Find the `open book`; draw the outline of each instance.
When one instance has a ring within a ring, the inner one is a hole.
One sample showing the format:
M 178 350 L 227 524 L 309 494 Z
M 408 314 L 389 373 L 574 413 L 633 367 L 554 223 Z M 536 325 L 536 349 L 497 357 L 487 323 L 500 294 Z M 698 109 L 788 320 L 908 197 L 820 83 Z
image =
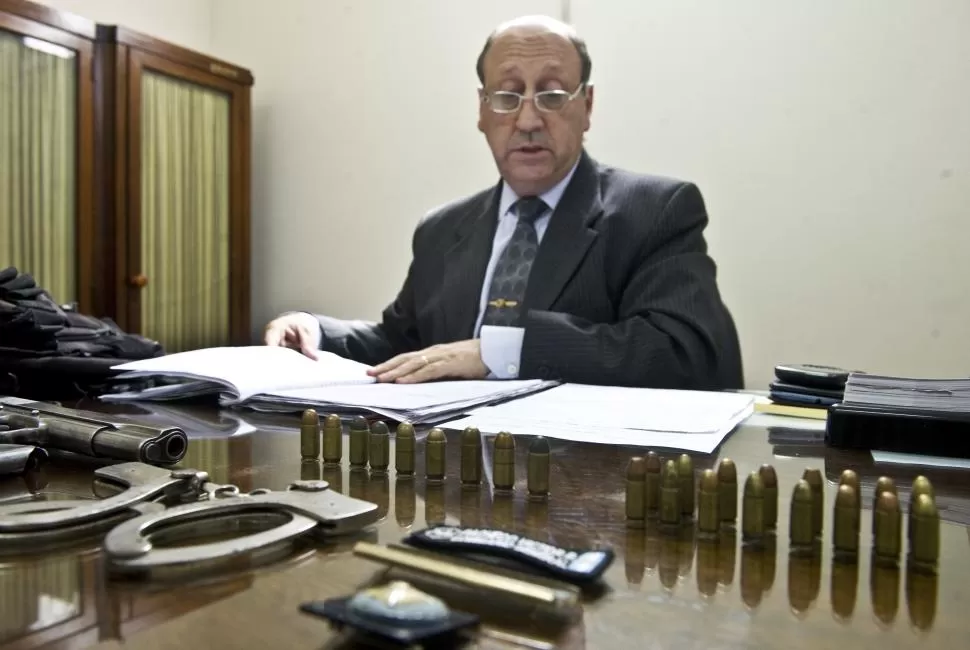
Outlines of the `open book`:
M 413 385 L 397 384 L 380 384 L 366 373 L 371 367 L 321 350 L 316 361 L 292 349 L 266 346 L 206 348 L 124 363 L 113 368 L 122 372 L 116 379 L 152 377 L 180 381 L 130 392 L 104 394 L 99 399 L 110 402 L 147 401 L 171 401 L 210 395 L 217 396 L 221 406 L 240 406 L 262 411 L 296 412 L 311 408 L 348 417 L 360 414 L 381 416 L 394 420 L 427 423 L 458 415 L 470 409 L 503 401 L 556 385 L 541 380 L 501 381 L 447 381 Z

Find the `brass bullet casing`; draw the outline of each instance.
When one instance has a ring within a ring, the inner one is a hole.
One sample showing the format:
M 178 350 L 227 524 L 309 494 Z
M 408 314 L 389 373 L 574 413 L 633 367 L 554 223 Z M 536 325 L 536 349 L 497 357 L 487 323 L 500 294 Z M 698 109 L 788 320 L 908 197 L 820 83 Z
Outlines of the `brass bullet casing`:
M 436 427 L 429 432 L 425 441 L 425 459 L 426 481 L 433 484 L 443 482 L 446 474 L 446 437 L 443 430 Z
M 772 465 L 768 464 L 764 464 L 760 467 L 759 472 L 764 488 L 764 522 L 766 531 L 775 531 L 777 524 L 778 502 L 778 481 L 776 471 Z
M 476 487 L 480 485 L 483 473 L 482 460 L 481 433 L 477 427 L 468 427 L 461 433 L 460 476 L 460 480 L 463 487 Z
M 722 524 L 736 526 L 738 493 L 737 476 L 737 469 L 735 463 L 728 457 L 719 462 L 717 472 L 717 478 L 719 494 L 719 513 Z
M 676 466 L 680 484 L 679 495 L 681 512 L 685 517 L 690 518 L 694 517 L 695 503 L 695 491 L 694 472 L 692 458 L 687 454 L 681 454 L 678 459 Z
M 662 463 L 659 456 L 653 451 L 648 451 L 645 458 L 646 465 L 645 492 L 645 499 L 646 517 L 650 519 L 659 517 Z
M 790 525 L 790 546 L 793 551 L 803 552 L 810 551 L 813 545 L 815 537 L 814 528 L 814 495 L 810 484 L 802 478 L 794 487 L 792 495 L 789 525 Z
M 751 472 L 745 481 L 742 504 L 742 540 L 746 542 L 760 542 L 765 534 L 764 507 L 765 500 L 764 495 L 764 486 L 760 472 Z
M 508 432 L 499 432 L 493 442 L 493 482 L 495 491 L 504 492 L 513 491 L 515 483 L 515 443 L 512 434 Z
M 382 474 L 387 472 L 390 460 L 389 458 L 390 450 L 390 436 L 388 428 L 385 422 L 378 420 L 373 423 L 370 428 L 369 439 L 369 462 L 372 472 Z
M 832 535 L 833 547 L 837 556 L 854 556 L 858 553 L 859 541 L 860 502 L 855 489 L 850 483 L 841 483 L 839 487 L 835 498 Z
M 913 480 L 908 507 L 909 516 L 907 520 L 907 540 L 911 548 L 913 543 L 912 534 L 912 515 L 913 509 L 918 498 L 922 494 L 927 494 L 935 503 L 935 494 L 932 485 L 927 477 L 920 475 Z
M 873 496 L 872 510 L 875 514 L 877 507 L 879 497 L 882 492 L 890 492 L 898 497 L 898 492 L 894 482 L 890 477 L 882 476 L 877 480 Z M 874 536 L 875 532 L 876 518 L 873 516 L 872 523 L 872 531 Z
M 813 515 L 812 519 L 813 533 L 815 537 L 822 537 L 824 518 L 824 479 L 820 470 L 816 468 L 807 468 L 804 472 L 802 477 L 810 486 L 812 493 L 812 508 Z
M 935 572 L 940 552 L 940 520 L 935 501 L 931 495 L 923 493 L 918 495 L 915 503 L 912 507 L 910 515 L 910 529 L 912 537 L 910 548 L 910 557 L 914 569 L 927 572 Z
M 861 508 L 861 487 L 858 475 L 854 470 L 846 469 L 840 474 L 839 486 L 848 485 L 852 487 L 856 496 L 860 501 L 860 510 Z
M 416 448 L 414 427 L 409 423 L 403 422 L 398 425 L 396 430 L 395 449 L 395 464 L 396 472 L 399 477 L 413 477 L 415 470 L 415 458 Z
M 305 409 L 302 414 L 300 428 L 300 436 L 301 460 L 318 460 L 320 455 L 321 447 L 319 420 L 317 412 L 313 409 Z
M 874 561 L 885 564 L 895 565 L 898 561 L 901 550 L 901 512 L 897 494 L 889 491 L 884 491 L 878 495 L 873 514 L 873 551 Z
M 627 528 L 643 528 L 645 523 L 645 496 L 646 462 L 643 457 L 632 457 L 628 463 L 626 473 L 625 508 Z
M 324 420 L 322 436 L 323 458 L 325 464 L 330 465 L 340 465 L 342 458 L 342 424 L 339 416 L 335 414 L 328 414 Z
M 349 460 L 351 469 L 362 469 L 366 467 L 368 460 L 368 446 L 369 426 L 367 420 L 362 416 L 356 416 L 351 422 L 349 434 Z
M 698 535 L 705 539 L 716 538 L 720 527 L 719 508 L 719 493 L 716 473 L 711 469 L 705 469 L 700 480 L 698 503 Z
M 527 486 L 529 498 L 536 500 L 544 499 L 548 496 L 550 484 L 550 455 L 551 451 L 548 439 L 538 435 L 532 442 L 528 450 L 527 463 Z
M 661 479 L 660 510 L 660 520 L 662 524 L 673 525 L 679 524 L 681 519 L 680 490 L 680 482 L 676 464 L 673 460 L 669 460 L 665 463 Z

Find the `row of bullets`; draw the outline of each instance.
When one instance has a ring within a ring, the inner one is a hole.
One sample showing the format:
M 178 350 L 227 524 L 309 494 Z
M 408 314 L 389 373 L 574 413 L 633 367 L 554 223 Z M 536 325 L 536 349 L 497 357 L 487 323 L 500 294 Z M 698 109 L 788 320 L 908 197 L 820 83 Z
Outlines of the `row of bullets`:
M 626 519 L 629 527 L 640 528 L 649 519 L 659 519 L 661 529 L 675 529 L 695 516 L 699 538 L 717 538 L 722 528 L 736 526 L 738 511 L 738 474 L 736 464 L 730 459 L 722 459 L 715 470 L 703 470 L 696 495 L 692 458 L 686 454 L 664 461 L 651 450 L 644 456 L 633 457 L 628 463 L 626 479 Z M 907 539 L 910 559 L 914 565 L 927 570 L 935 570 L 940 553 L 940 522 L 933 488 L 927 477 L 919 476 L 913 481 L 907 519 Z M 812 553 L 823 532 L 824 508 L 824 479 L 819 469 L 807 467 L 792 491 L 789 524 L 789 548 L 794 553 Z M 741 535 L 744 543 L 757 544 L 776 531 L 778 513 L 778 478 L 774 468 L 766 463 L 746 477 L 741 502 Z M 872 545 L 875 557 L 886 563 L 897 563 L 902 549 L 902 514 L 897 488 L 889 477 L 881 477 L 877 482 L 873 500 Z M 835 556 L 849 561 L 857 555 L 860 541 L 861 489 L 857 473 L 847 469 L 841 475 L 834 502 L 832 541 Z
M 379 420 L 370 423 L 362 416 L 356 416 L 349 425 L 349 462 L 351 471 L 369 471 L 375 475 L 388 474 L 390 465 L 390 432 L 386 423 Z M 318 461 L 322 455 L 324 467 L 340 466 L 343 458 L 343 430 L 340 417 L 332 413 L 321 420 L 315 409 L 306 409 L 301 417 L 301 457 L 303 461 Z M 492 484 L 496 492 L 512 492 L 515 488 L 515 440 L 509 432 L 499 432 L 492 441 Z M 477 489 L 482 484 L 483 474 L 482 436 L 478 428 L 468 427 L 460 435 L 460 480 L 464 488 Z M 550 445 L 544 437 L 535 437 L 528 448 L 527 490 L 530 498 L 543 499 L 548 496 L 550 487 Z M 424 441 L 425 480 L 430 484 L 444 483 L 447 476 L 447 437 L 441 428 L 432 428 Z M 394 468 L 399 478 L 416 476 L 416 442 L 414 426 L 406 422 L 397 425 L 395 442 Z

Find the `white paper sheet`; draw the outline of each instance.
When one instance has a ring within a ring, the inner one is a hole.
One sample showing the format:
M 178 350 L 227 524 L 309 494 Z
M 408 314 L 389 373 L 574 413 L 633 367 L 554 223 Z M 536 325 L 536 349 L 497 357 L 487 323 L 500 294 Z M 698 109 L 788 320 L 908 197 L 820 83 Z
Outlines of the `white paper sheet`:
M 238 401 L 244 401 L 256 393 L 301 387 L 374 383 L 375 379 L 367 375 L 368 366 L 327 352 L 319 352 L 319 360 L 313 360 L 292 349 L 269 346 L 242 346 L 238 347 L 219 347 L 194 350 L 120 364 L 112 368 L 126 373 L 120 377 L 154 376 L 159 375 L 223 383 Z M 170 398 L 178 390 L 169 388 L 165 396 Z
M 754 397 L 745 394 L 600 387 L 567 384 L 505 404 L 477 409 L 466 417 L 440 425 L 455 430 L 475 425 L 484 435 L 506 431 L 518 435 L 539 435 L 551 438 L 603 444 L 667 448 L 710 454 L 735 427 L 752 413 Z
M 874 462 L 878 463 L 899 464 L 917 466 L 946 467 L 951 468 L 970 469 L 970 459 L 930 456 L 873 450 L 872 455 Z

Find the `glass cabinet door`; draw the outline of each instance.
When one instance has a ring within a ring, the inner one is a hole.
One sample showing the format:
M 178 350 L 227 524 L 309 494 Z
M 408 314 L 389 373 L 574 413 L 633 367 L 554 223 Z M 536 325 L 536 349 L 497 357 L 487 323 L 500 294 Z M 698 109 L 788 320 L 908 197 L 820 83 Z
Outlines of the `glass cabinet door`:
M 7 14 L 0 14 L 0 268 L 12 266 L 29 275 L 59 303 L 78 303 L 81 310 L 95 310 L 90 249 L 87 245 L 93 239 L 92 205 L 93 165 L 91 91 L 92 44 L 85 39 Z
M 141 272 L 147 280 L 141 291 L 141 333 L 162 343 L 169 352 L 229 344 L 230 274 L 229 170 L 230 96 L 223 92 L 146 69 L 141 78 L 141 208 L 140 231 Z

